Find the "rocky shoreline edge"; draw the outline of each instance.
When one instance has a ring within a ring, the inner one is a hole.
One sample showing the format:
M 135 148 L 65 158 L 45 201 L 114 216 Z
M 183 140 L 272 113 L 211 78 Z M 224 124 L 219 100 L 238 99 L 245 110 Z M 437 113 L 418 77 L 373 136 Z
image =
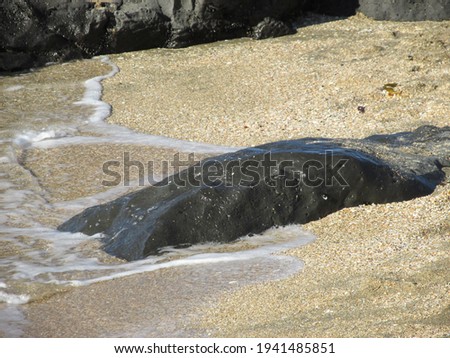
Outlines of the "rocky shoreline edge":
M 341 0 L 337 1 L 327 0 L 314 1 L 310 0 L 243 1 L 239 0 L 186 0 L 180 1 L 150 0 L 48 0 L 44 2 L 37 0 L 5 0 L 0 9 L 0 71 L 16 71 L 44 65 L 49 62 L 58 62 L 110 53 L 117 53 L 162 47 L 174 48 L 227 39 L 249 36 L 256 39 L 262 39 L 295 33 L 296 29 L 293 23 L 309 11 L 336 16 L 351 16 L 358 12 L 378 20 L 410 21 L 429 20 L 450 20 L 450 4 L 444 0 L 414 1 L 397 1 Z
M 305 223 L 322 218 L 345 207 L 403 201 L 430 194 L 446 177 L 445 170 L 450 167 L 450 127 L 423 126 L 412 132 L 389 135 L 376 135 L 360 140 L 309 138 L 271 143 L 206 159 L 149 187 L 122 196 L 108 203 L 86 209 L 58 227 L 60 231 L 79 232 L 89 235 L 102 233 L 105 252 L 127 260 L 137 260 L 155 254 L 167 246 L 191 245 L 210 241 L 229 242 L 246 235 L 258 234 L 271 227 Z

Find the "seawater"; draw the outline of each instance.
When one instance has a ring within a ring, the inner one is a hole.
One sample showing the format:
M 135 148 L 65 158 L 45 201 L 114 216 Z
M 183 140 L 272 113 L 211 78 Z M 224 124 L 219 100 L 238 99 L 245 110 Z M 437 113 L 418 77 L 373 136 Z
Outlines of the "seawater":
M 102 80 L 115 75 L 120 70 L 106 57 L 84 61 L 51 66 L 17 75 L 0 77 L 0 320 L 0 336 L 20 336 L 26 323 L 21 311 L 20 306 L 35 300 L 43 299 L 64 287 L 83 286 L 130 275 L 175 267 L 190 267 L 194 265 L 219 265 L 237 270 L 243 265 L 255 259 L 270 259 L 270 254 L 309 243 L 314 238 L 297 226 L 270 229 L 261 235 L 242 238 L 234 243 L 223 245 L 215 243 L 196 245 L 184 249 L 166 248 L 163 254 L 134 262 L 125 262 L 107 255 L 101 250 L 100 235 L 92 236 L 58 232 L 55 227 L 70 216 L 89 206 L 113 199 L 130 188 L 119 187 L 99 191 L 97 194 L 68 201 L 54 201 L 41 185 L 37 176 L 23 165 L 23 156 L 32 148 L 46 149 L 57 147 L 109 143 L 153 146 L 212 155 L 238 149 L 221 147 L 200 143 L 194 143 L 137 133 L 125 128 L 104 122 L 111 112 L 110 105 L 102 101 Z M 291 258 L 279 265 L 284 270 L 268 273 L 267 279 L 283 277 L 301 269 L 302 263 Z M 92 69 L 93 77 L 83 81 L 85 74 L 84 67 Z M 279 262 L 279 257 L 274 257 L 272 262 Z M 43 215 L 52 219 L 42 221 Z M 61 179 L 61 183 L 68 185 L 67 180 Z

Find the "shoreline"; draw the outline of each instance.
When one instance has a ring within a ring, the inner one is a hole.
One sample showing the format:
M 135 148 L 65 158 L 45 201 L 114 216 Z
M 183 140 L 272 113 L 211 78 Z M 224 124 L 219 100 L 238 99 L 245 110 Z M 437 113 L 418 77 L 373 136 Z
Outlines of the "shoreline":
M 41 287 L 26 289 L 31 298 L 28 303 L 18 307 L 17 319 L 11 322 L 11 326 L 6 326 L 1 330 L 8 329 L 2 333 L 28 337 L 121 336 L 147 335 L 158 336 L 164 335 L 189 336 L 189 332 L 194 332 L 198 335 L 205 334 L 192 328 L 187 331 L 180 330 L 180 325 L 188 324 L 183 314 L 188 308 L 195 312 L 197 303 L 205 304 L 206 296 L 212 298 L 220 292 L 266 279 L 275 279 L 295 270 L 297 266 L 297 260 L 290 258 L 281 261 L 275 258 L 267 257 L 259 258 L 247 261 L 255 268 L 243 275 L 235 269 L 242 266 L 242 262 L 207 266 L 200 264 L 194 267 L 184 266 L 180 268 L 160 269 L 155 272 L 140 273 L 128 277 L 109 280 L 80 287 Z M 64 214 L 65 204 L 70 203 L 67 211 L 70 212 L 87 200 L 105 200 L 108 196 L 103 197 L 102 192 L 105 188 L 99 182 L 103 174 L 98 171 L 106 160 L 116 159 L 126 152 L 135 160 L 143 161 L 150 158 L 157 163 L 172 159 L 174 154 L 188 154 L 176 149 L 191 148 L 205 148 L 206 153 L 196 152 L 196 159 L 209 156 L 221 147 L 176 142 L 174 148 L 162 146 L 143 145 L 142 138 L 134 145 L 129 141 L 106 144 L 101 141 L 96 142 L 97 135 L 94 131 L 92 141 L 84 142 L 85 137 L 73 138 L 75 143 L 64 145 L 52 145 L 52 137 L 49 142 L 43 141 L 25 149 L 19 165 L 36 178 L 40 189 L 49 205 L 58 210 L 44 210 L 33 217 L 41 224 L 51 227 L 56 227 Z M 153 330 L 148 321 L 142 321 L 141 312 L 146 301 L 159 302 L 158 309 L 149 307 L 148 315 L 152 317 L 151 322 L 156 325 L 161 325 L 160 316 L 172 310 L 177 305 L 176 316 L 170 315 L 164 320 L 169 327 L 161 326 Z M 102 252 L 98 252 L 98 244 L 88 242 L 77 248 L 88 252 L 92 249 L 96 251 L 100 260 L 107 262 L 115 260 Z M 142 296 L 133 300 L 132 308 L 123 312 L 123 307 L 130 305 L 129 296 L 119 294 L 132 289 L 135 293 L 140 290 Z M 93 112 L 95 117 L 98 108 L 103 109 L 104 105 L 96 100 L 92 100 L 93 108 L 82 108 L 83 113 Z M 142 282 L 153 282 L 153 286 L 160 287 L 158 296 L 151 292 L 146 292 L 147 288 Z M 207 277 L 201 277 L 219 271 L 215 275 L 225 281 L 212 284 Z M 108 311 L 117 310 L 112 314 L 102 314 L 103 302 L 98 302 L 101 296 L 108 304 Z M 262 272 L 260 268 L 263 262 L 273 268 L 274 273 Z M 191 279 L 195 276 L 201 276 L 199 280 L 204 283 L 202 290 Z M 167 282 L 170 282 L 182 297 L 177 298 L 169 287 Z M 161 167 L 155 166 L 151 175 L 161 176 Z M 137 171 L 130 173 L 132 182 L 137 179 Z M 194 303 L 185 304 L 187 294 Z M 86 316 L 97 322 L 91 327 L 91 321 L 86 321 Z M 223 275 L 223 270 L 228 270 L 229 274 Z M 72 66 L 83 66 L 81 62 Z M 187 293 L 180 292 L 182 286 Z M 116 296 L 112 300 L 107 295 Z M 179 280 L 190 282 L 185 284 Z M 130 186 L 129 190 L 137 189 Z
M 305 247 L 287 251 L 291 256 L 305 261 L 305 269 L 286 279 L 257 284 L 257 278 L 282 268 L 255 265 L 253 278 L 245 278 L 246 266 L 224 278 L 221 272 L 204 272 L 200 267 L 163 270 L 72 289 L 24 306 L 23 310 L 31 324 L 25 328 L 25 336 L 68 337 L 118 335 L 156 336 L 166 334 L 174 336 L 347 337 L 352 336 L 439 337 L 447 335 L 450 327 L 448 319 L 449 293 L 444 283 L 450 278 L 445 266 L 448 249 L 450 186 L 446 183 L 430 196 L 406 202 L 345 209 L 302 227 L 318 235 L 318 241 Z M 384 23 L 385 27 L 360 16 L 311 26 L 292 36 L 265 41 L 235 40 L 178 50 L 153 50 L 110 56 L 121 69 L 119 74 L 104 81 L 102 99 L 113 106 L 113 114 L 107 121 L 147 133 L 226 146 L 249 146 L 295 137 L 320 136 L 361 138 L 368 135 L 414 129 L 422 124 L 449 125 L 449 106 L 445 95 L 449 90 L 448 56 L 438 42 L 428 43 L 430 38 L 440 38 L 449 22 L 412 24 Z M 99 174 L 88 171 L 78 172 L 77 184 L 70 190 L 61 190 L 60 184 L 36 169 L 64 161 L 64 157 L 75 157 L 90 168 L 95 168 L 104 158 L 125 147 L 111 145 L 91 145 L 43 150 L 35 149 L 30 162 L 55 199 L 73 199 L 85 193 L 91 195 L 99 189 L 94 180 Z M 135 145 L 131 150 L 143 160 L 170 155 L 172 150 L 161 149 L 161 153 Z M 382 89 L 383 83 L 398 81 L 402 94 L 391 98 Z M 340 37 L 345 40 L 355 37 L 351 49 L 337 41 Z M 197 287 L 206 277 L 215 281 L 215 285 Z M 409 60 L 410 46 L 417 46 L 417 53 Z M 186 323 L 183 307 L 187 307 L 189 318 Z M 374 57 L 381 61 L 383 68 L 378 69 Z M 367 108 L 363 114 L 356 108 L 361 105 Z M 422 38 L 416 41 L 414 36 L 423 32 Z M 70 173 L 77 175 L 75 166 Z M 402 36 L 393 36 L 395 30 Z
M 296 35 L 266 41 L 236 40 L 173 51 L 160 50 L 117 55 L 112 57 L 123 72 L 105 82 L 105 100 L 113 104 L 114 110 L 108 122 L 124 125 L 137 131 L 223 145 L 248 146 L 298 137 L 330 137 L 361 138 L 369 135 L 413 130 L 423 124 L 450 125 L 450 108 L 445 97 L 449 90 L 449 57 L 446 53 L 444 35 L 450 23 L 411 23 L 377 22 L 358 15 L 351 18 L 301 28 Z M 196 322 L 212 336 L 229 337 L 441 337 L 447 335 L 450 327 L 447 310 L 450 302 L 445 282 L 450 279 L 445 263 L 448 257 L 449 213 L 449 185 L 445 184 L 430 196 L 407 202 L 345 209 L 303 227 L 318 236 L 315 243 L 287 253 L 305 261 L 305 270 L 285 280 L 252 285 L 222 296 Z M 392 97 L 382 86 L 392 82 L 399 83 Z
M 343 209 L 320 220 L 308 223 L 302 227 L 318 237 L 313 244 L 286 252 L 305 261 L 305 270 L 281 282 L 272 282 L 245 287 L 237 292 L 224 294 L 213 307 L 205 310 L 201 324 L 211 336 L 224 337 L 348 337 L 448 337 L 450 324 L 448 308 L 450 304 L 448 282 L 450 275 L 448 268 L 450 221 L 450 184 L 446 183 L 429 196 L 405 202 L 364 206 Z

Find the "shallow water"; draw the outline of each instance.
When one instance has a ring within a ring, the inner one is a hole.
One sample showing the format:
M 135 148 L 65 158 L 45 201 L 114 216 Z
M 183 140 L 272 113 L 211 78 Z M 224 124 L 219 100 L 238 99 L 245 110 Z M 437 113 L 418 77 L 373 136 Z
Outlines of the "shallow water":
M 235 277 L 244 266 L 251 267 L 263 263 L 270 271 L 257 270 L 245 279 L 246 283 L 284 277 L 301 268 L 301 263 L 292 259 L 280 263 L 280 258 L 271 258 L 270 253 L 305 244 L 313 240 L 312 236 L 296 226 L 270 230 L 259 236 L 243 238 L 232 244 L 222 245 L 215 244 L 199 245 L 183 249 L 166 248 L 165 254 L 130 263 L 108 256 L 101 250 L 99 236 L 90 237 L 80 234 L 61 233 L 54 229 L 59 223 L 86 207 L 107 201 L 133 188 L 133 186 L 108 188 L 97 186 L 95 194 L 83 195 L 83 186 L 90 184 L 81 180 L 74 181 L 57 158 L 41 160 L 34 167 L 32 158 L 41 156 L 54 148 L 76 148 L 93 145 L 119 145 L 148 146 L 173 152 L 196 153 L 200 158 L 236 149 L 182 141 L 136 133 L 122 127 L 106 124 L 103 120 L 110 114 L 111 106 L 101 101 L 101 80 L 116 73 L 119 69 L 105 57 L 47 67 L 26 73 L 0 78 L 0 323 L 0 336 L 21 336 L 27 324 L 21 312 L 21 305 L 44 299 L 68 287 L 82 286 L 145 272 L 176 267 L 202 267 L 207 272 L 220 271 L 223 277 Z M 79 195 L 70 199 L 57 197 L 48 187 L 49 176 L 54 186 L 78 188 Z M 208 284 L 208 275 L 202 274 L 203 287 L 221 289 L 216 284 Z M 153 330 L 146 326 L 131 335 L 148 335 Z M 75 158 L 80 171 L 84 171 L 82 158 Z M 164 334 L 164 330 L 159 329 L 153 333 Z

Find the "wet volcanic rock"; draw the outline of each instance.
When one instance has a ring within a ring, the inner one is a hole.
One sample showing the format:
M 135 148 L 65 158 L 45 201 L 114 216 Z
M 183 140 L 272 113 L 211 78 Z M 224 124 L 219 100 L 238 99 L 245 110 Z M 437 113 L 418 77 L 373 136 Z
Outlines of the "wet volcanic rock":
M 269 17 L 274 20 L 264 28 L 263 34 L 264 38 L 284 35 L 292 32 L 288 20 L 292 20 L 300 14 L 305 0 L 108 0 L 101 1 L 88 0 L 3 0 L 0 9 L 0 71 L 18 70 L 41 65 L 51 61 L 65 60 L 102 54 L 139 50 L 160 47 L 180 47 L 220 40 L 245 36 L 253 34 L 253 28 Z
M 275 225 L 299 224 L 318 219 L 343 208 L 365 204 L 401 201 L 429 194 L 446 177 L 442 168 L 450 166 L 450 127 L 439 128 L 425 125 L 413 132 L 372 136 L 362 140 L 309 138 L 271 143 L 207 159 L 156 184 L 102 205 L 89 208 L 61 225 L 58 229 L 62 231 L 81 232 L 90 235 L 103 232 L 104 248 L 108 253 L 129 260 L 136 260 L 158 252 L 163 247 L 171 245 L 192 244 L 210 241 L 228 242 L 250 233 L 259 233 Z

